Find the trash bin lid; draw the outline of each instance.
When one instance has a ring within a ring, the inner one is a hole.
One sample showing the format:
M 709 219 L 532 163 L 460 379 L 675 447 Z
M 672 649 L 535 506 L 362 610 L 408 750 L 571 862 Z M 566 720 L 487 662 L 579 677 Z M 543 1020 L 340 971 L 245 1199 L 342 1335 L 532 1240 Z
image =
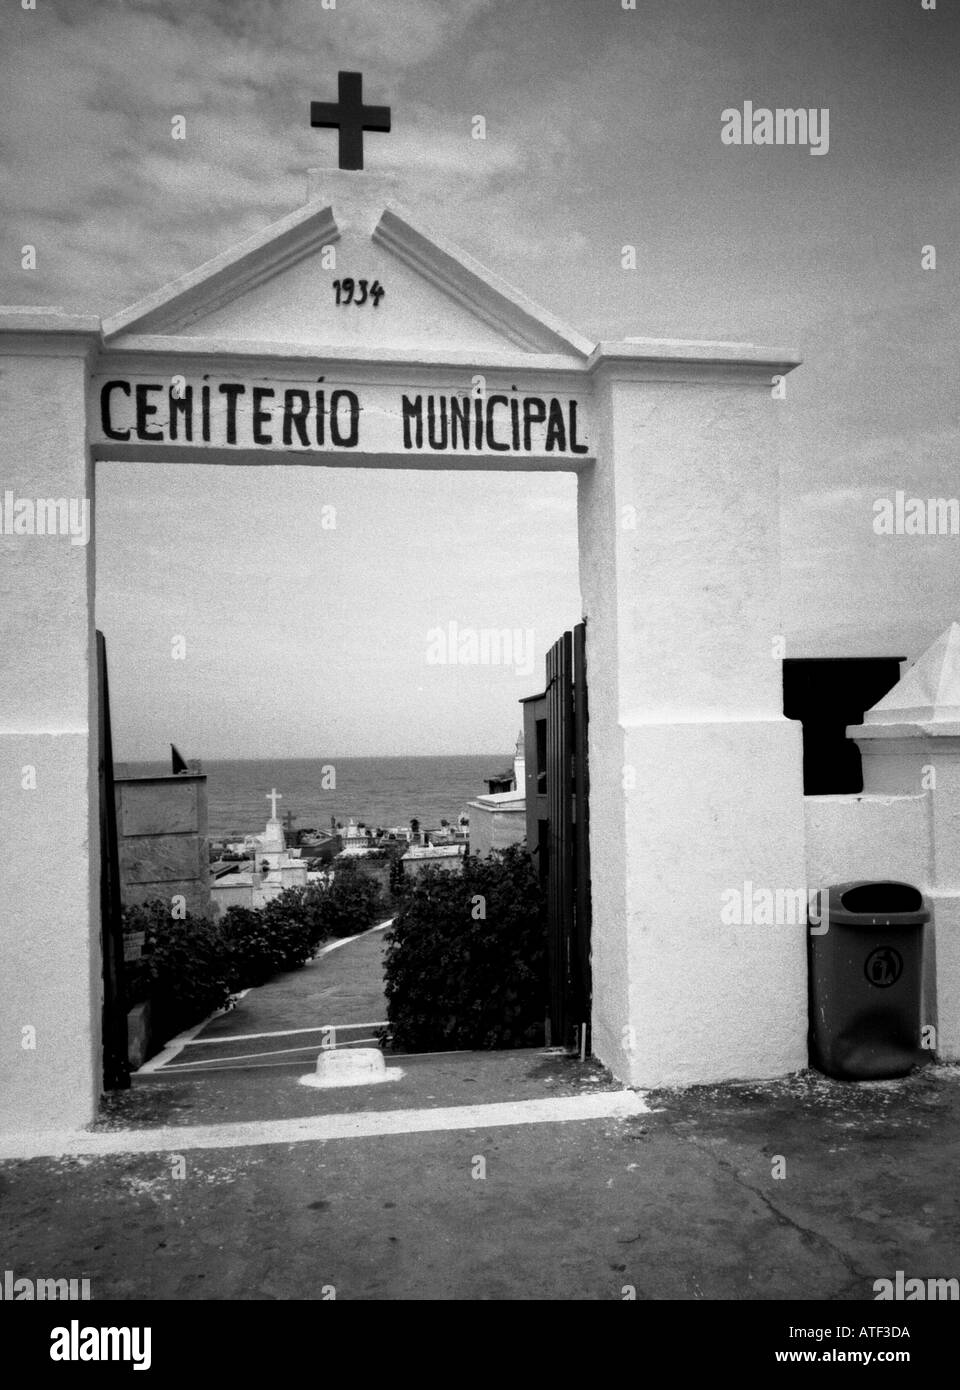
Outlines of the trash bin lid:
M 930 919 L 930 911 L 926 908 L 921 891 L 912 884 L 891 880 L 859 880 L 831 886 L 829 890 L 829 919 L 831 923 L 843 924 L 855 927 L 898 926 L 906 927 L 924 923 Z

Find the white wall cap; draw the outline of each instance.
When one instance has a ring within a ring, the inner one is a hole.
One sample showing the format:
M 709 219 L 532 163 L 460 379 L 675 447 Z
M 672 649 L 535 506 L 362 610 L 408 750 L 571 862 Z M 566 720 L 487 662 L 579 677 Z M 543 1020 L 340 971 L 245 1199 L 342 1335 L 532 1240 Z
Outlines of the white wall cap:
M 935 732 L 946 734 L 960 730 L 960 623 L 952 622 L 905 673 L 894 687 L 865 714 L 863 727 L 916 724 L 941 726 Z
M 0 305 L 0 332 L 22 333 L 26 332 L 93 335 L 99 337 L 101 330 L 101 320 L 97 315 L 68 313 L 63 308 L 52 306 L 12 306 Z
M 712 363 L 734 365 L 765 366 L 780 372 L 789 372 L 802 363 L 802 356 L 795 350 L 769 347 L 746 343 L 706 340 L 660 339 L 635 337 L 618 340 L 603 340 L 596 345 L 588 361 L 588 369 L 592 370 L 607 362 L 629 363 L 668 362 Z
M 960 739 L 960 719 L 948 719 L 933 721 L 921 719 L 910 719 L 908 711 L 908 718 L 899 722 L 862 724 L 857 726 L 848 726 L 846 735 L 859 743 L 882 741 L 891 743 L 897 740 L 921 740 L 925 738 L 935 738 L 939 740 Z M 949 752 L 949 744 L 945 743 L 944 750 Z

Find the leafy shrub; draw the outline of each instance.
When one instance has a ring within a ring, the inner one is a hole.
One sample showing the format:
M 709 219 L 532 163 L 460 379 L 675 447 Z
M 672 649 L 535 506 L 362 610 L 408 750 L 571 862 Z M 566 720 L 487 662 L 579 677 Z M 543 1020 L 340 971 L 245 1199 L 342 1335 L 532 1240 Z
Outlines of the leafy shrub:
M 155 1031 L 171 1036 L 228 1004 L 231 991 L 227 956 L 220 930 L 205 918 L 187 914 L 183 919 L 171 918 L 168 904 L 156 898 L 143 905 L 124 907 L 123 912 L 124 931 L 144 931 L 143 955 L 138 961 L 129 963 L 125 970 L 125 990 L 128 1006 L 148 996 L 152 1004 Z
M 221 921 L 220 928 L 229 961 L 230 983 L 232 992 L 264 984 L 277 973 L 299 968 L 313 955 L 317 943 L 302 902 L 302 892 L 291 888 L 258 910 L 236 906 L 228 908 Z
M 326 937 L 345 937 L 364 931 L 385 915 L 380 885 L 350 859 L 336 861 L 333 867 L 334 873 L 333 882 L 328 886 L 318 889 L 312 901 L 313 920 L 317 923 L 322 939 Z
M 262 911 L 281 958 L 280 970 L 290 970 L 298 968 L 311 958 L 324 935 L 319 916 L 319 898 L 308 889 L 291 887 L 266 904 Z
M 385 986 L 389 1031 L 394 1049 L 412 1051 L 522 1047 L 542 1044 L 547 988 L 545 899 L 536 872 L 523 846 L 513 846 L 488 860 L 464 859 L 462 876 L 430 867 L 406 886 L 393 927 L 386 933 Z
M 276 902 L 286 902 L 291 910 L 295 910 L 300 917 L 306 930 L 313 952 L 331 934 L 323 919 L 324 888 L 322 884 L 315 883 L 303 888 L 287 889 Z
M 158 899 L 122 909 L 124 933 L 144 932 L 142 956 L 124 967 L 124 992 L 127 1009 L 144 999 L 151 999 L 155 1033 L 170 1037 L 229 1004 L 232 993 L 265 984 L 277 973 L 296 969 L 310 959 L 321 942 L 330 937 L 351 935 L 366 929 L 383 914 L 379 885 L 350 862 L 337 864 L 331 887 L 289 888 L 261 909 L 230 907 L 218 923 L 188 914 L 181 920 L 170 917 L 169 905 Z

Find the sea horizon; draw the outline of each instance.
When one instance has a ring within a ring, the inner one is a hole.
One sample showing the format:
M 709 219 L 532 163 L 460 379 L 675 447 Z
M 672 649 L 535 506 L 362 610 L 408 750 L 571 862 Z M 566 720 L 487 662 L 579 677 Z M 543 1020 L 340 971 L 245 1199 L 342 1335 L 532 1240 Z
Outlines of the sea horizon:
M 274 787 L 279 794 L 278 816 L 294 815 L 294 830 L 330 828 L 331 818 L 346 824 L 351 818 L 376 828 L 407 824 L 416 817 L 424 827 L 437 826 L 442 818 L 454 822 L 467 803 L 487 791 L 485 780 L 512 766 L 513 752 L 461 755 L 441 754 L 303 758 L 200 759 L 201 771 L 207 776 L 208 834 L 212 840 L 261 832 L 270 813 L 269 794 Z M 116 759 L 117 774 L 152 776 L 170 774 L 170 758 L 159 760 Z

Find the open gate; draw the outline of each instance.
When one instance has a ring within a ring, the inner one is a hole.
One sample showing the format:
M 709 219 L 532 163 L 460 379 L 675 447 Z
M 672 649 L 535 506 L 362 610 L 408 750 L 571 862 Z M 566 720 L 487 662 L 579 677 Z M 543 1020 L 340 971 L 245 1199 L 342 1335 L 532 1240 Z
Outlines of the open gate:
M 546 688 L 543 694 L 524 700 L 527 818 L 527 843 L 545 886 L 548 907 L 549 1043 L 587 1053 L 591 997 L 590 938 L 591 914 L 589 848 L 587 728 L 588 721 L 584 622 L 565 634 L 551 647 L 546 658 Z

